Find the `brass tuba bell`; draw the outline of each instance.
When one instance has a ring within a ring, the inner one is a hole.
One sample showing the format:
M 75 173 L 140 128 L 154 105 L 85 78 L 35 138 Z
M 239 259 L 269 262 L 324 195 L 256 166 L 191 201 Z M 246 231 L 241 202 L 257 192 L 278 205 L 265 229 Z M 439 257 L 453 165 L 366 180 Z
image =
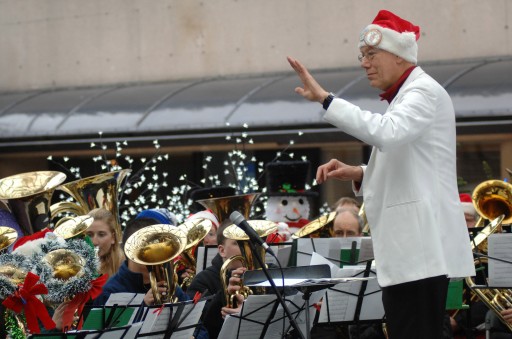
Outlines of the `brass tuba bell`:
M 55 189 L 59 185 L 66 179 L 66 174 L 55 171 L 37 171 L 19 174 L 0 179 L 0 198 L 6 201 L 10 211 L 20 227 L 20 236 L 29 235 L 44 229 L 49 226 L 50 220 L 50 211 L 51 199 Z
M 182 263 L 185 267 L 191 267 L 195 269 L 197 260 L 193 252 L 194 248 L 208 233 L 213 226 L 213 224 L 211 220 L 201 218 L 184 222 L 184 223 L 178 226 L 179 229 L 183 230 L 187 237 L 187 244 L 182 253 L 181 254 L 180 259 L 176 264 Z M 192 281 L 195 275 L 191 275 L 183 279 L 181 287 L 188 287 Z
M 67 240 L 73 238 L 82 237 L 90 225 L 94 222 L 94 218 L 90 216 L 86 215 L 81 215 L 83 216 L 79 216 L 72 218 L 68 219 L 56 227 L 53 231 L 54 234 L 63 238 Z
M 17 231 L 13 228 L 4 226 L 0 226 L 0 253 L 1 253 L 17 240 L 18 236 L 18 235 Z
M 336 218 L 337 212 L 335 211 L 325 215 L 323 215 L 307 224 L 300 229 L 291 236 L 292 239 L 296 239 L 301 238 L 308 236 L 316 238 L 318 237 L 323 238 L 329 238 L 333 237 L 333 227 L 324 227 L 331 223 Z
M 119 221 L 118 193 L 121 185 L 131 171 L 130 169 L 123 169 L 123 170 L 108 172 L 81 179 L 61 185 L 57 189 L 64 191 L 72 197 L 77 202 L 72 202 L 64 201 L 51 205 L 51 218 L 53 219 L 63 212 L 67 212 L 78 216 L 85 215 L 92 210 L 96 208 L 104 208 L 108 210 L 115 216 L 119 238 L 122 233 Z M 57 221 L 56 226 L 61 225 Z
M 229 219 L 230 214 L 234 211 L 239 211 L 247 220 L 249 217 L 252 205 L 256 199 L 260 194 L 258 193 L 250 193 L 248 194 L 238 195 L 206 199 L 198 200 L 196 201 L 205 207 L 205 208 L 210 209 L 217 218 L 220 224 L 224 221 Z
M 159 304 L 173 302 L 173 298 L 177 285 L 177 275 L 174 266 L 171 261 L 179 255 L 184 249 L 187 243 L 187 236 L 182 230 L 172 225 L 161 224 L 157 224 L 142 228 L 131 235 L 127 240 L 124 248 L 127 258 L 136 263 L 147 266 L 149 273 L 151 288 L 155 300 L 155 304 Z M 168 290 L 166 296 L 159 294 L 157 283 L 160 281 L 166 281 Z
M 483 226 L 484 219 L 492 220 L 504 214 L 503 224 L 508 224 L 512 222 L 512 186 L 511 184 L 501 180 L 488 180 L 479 184 L 473 191 L 472 196 L 473 204 L 477 212 L 481 216 L 476 225 L 477 226 Z
M 67 281 L 73 277 L 81 277 L 84 273 L 84 269 L 85 263 L 83 258 L 72 251 L 67 249 L 58 249 L 52 251 L 48 253 L 43 257 L 43 261 L 51 267 L 52 271 L 52 276 L 56 279 Z

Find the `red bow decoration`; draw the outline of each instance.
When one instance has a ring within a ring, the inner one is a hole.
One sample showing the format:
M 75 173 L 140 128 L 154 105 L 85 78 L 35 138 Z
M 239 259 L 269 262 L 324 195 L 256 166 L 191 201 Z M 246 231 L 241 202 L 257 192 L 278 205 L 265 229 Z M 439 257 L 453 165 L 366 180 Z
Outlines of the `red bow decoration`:
M 84 292 L 78 293 L 69 301 L 65 310 L 62 316 L 62 329 L 71 329 L 75 314 L 81 314 L 85 305 L 90 299 L 94 299 L 99 296 L 102 292 L 103 286 L 108 279 L 108 274 L 104 274 L 99 277 L 91 281 L 91 287 L 88 291 Z M 77 329 L 80 330 L 83 324 L 83 318 L 81 318 L 77 326 Z
M 48 289 L 43 283 L 36 284 L 39 280 L 41 278 L 30 271 L 25 278 L 24 283 L 19 285 L 14 294 L 6 298 L 2 303 L 6 308 L 10 309 L 19 314 L 22 311 L 24 311 L 28 328 L 31 333 L 40 333 L 40 330 L 38 321 L 39 319 L 47 330 L 55 328 L 55 324 L 44 305 L 36 296 L 42 294 L 48 294 Z

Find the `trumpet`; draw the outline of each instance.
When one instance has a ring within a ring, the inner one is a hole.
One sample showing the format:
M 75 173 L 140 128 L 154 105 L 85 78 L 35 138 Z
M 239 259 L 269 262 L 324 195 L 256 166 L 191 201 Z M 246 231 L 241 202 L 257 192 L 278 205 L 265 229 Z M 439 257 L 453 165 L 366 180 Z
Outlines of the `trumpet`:
M 177 265 L 182 264 L 186 267 L 191 267 L 195 268 L 197 260 L 193 252 L 194 248 L 208 233 L 213 226 L 213 224 L 210 220 L 206 219 L 197 219 L 195 220 L 188 221 L 178 226 L 179 229 L 183 230 L 187 237 L 187 244 L 182 253 L 179 260 L 174 264 Z M 188 287 L 192 281 L 195 275 L 192 274 L 187 277 L 183 279 L 181 286 L 183 288 Z
M 250 240 L 248 236 L 245 232 L 235 225 L 230 225 L 224 229 L 223 235 L 228 239 L 237 240 L 242 255 L 236 255 L 229 258 L 225 261 L 221 268 L 220 273 L 222 285 L 225 292 L 225 305 L 230 308 L 236 308 L 236 294 L 241 294 L 244 296 L 244 300 L 249 295 L 253 293 L 252 290 L 241 282 L 240 290 L 235 294 L 230 295 L 228 292 L 228 286 L 229 278 L 227 274 L 231 264 L 236 261 L 240 261 L 248 270 L 256 270 L 262 268 L 259 262 L 255 257 L 256 254 L 252 253 L 251 247 L 249 242 Z M 248 223 L 256 232 L 261 237 L 265 237 L 277 230 L 277 224 L 271 221 L 261 220 L 249 220 Z M 258 254 L 262 260 L 263 264 L 265 264 L 265 250 L 260 246 Z M 261 295 L 264 291 L 263 287 L 255 291 Z
M 184 250 L 187 243 L 187 235 L 180 229 L 171 225 L 161 224 L 157 224 L 142 228 L 131 235 L 127 240 L 125 246 L 125 253 L 128 259 L 136 263 L 147 266 L 149 273 L 151 288 L 156 304 L 161 304 L 175 301 L 174 295 L 176 290 L 178 280 L 175 268 L 171 261 L 178 256 Z M 159 293 L 157 283 L 164 280 L 167 284 L 168 292 L 165 296 Z

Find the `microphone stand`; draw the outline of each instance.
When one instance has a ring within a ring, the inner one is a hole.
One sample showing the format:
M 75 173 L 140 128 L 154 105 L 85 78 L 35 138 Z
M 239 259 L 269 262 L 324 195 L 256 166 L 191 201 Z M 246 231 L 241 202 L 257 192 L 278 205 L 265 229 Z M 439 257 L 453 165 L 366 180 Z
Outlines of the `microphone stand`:
M 273 279 L 270 275 L 263 261 L 255 247 L 252 241 L 248 241 L 250 247 L 253 254 L 256 258 L 271 286 L 273 291 L 282 307 L 290 321 L 292 327 L 296 330 L 298 334 L 301 339 L 305 339 L 305 338 L 296 321 L 278 290 L 275 284 Z M 306 313 L 310 311 L 306 309 Z M 284 285 L 283 288 L 284 291 Z

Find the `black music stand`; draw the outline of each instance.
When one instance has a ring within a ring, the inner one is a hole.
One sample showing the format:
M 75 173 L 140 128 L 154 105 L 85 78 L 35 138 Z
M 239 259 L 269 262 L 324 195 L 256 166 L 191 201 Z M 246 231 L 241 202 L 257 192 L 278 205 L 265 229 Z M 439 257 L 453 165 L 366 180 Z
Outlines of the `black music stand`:
M 314 292 L 322 290 L 334 285 L 340 281 L 335 282 L 331 280 L 331 272 L 328 265 L 314 265 L 308 266 L 268 269 L 268 273 L 273 280 L 279 283 L 281 281 L 280 287 L 291 287 L 303 293 L 302 299 L 305 301 L 303 306 L 298 307 L 298 312 L 305 311 L 306 334 L 307 338 L 310 338 L 311 327 L 309 310 L 310 308 L 310 300 L 311 296 Z M 266 275 L 260 270 L 246 271 L 244 277 L 244 285 L 251 286 L 267 281 Z M 291 279 L 303 280 L 292 285 L 286 285 L 285 282 Z
M 151 306 L 147 308 L 143 318 L 143 324 L 136 338 L 158 335 L 165 339 L 169 339 L 173 333 L 187 331 L 191 333 L 186 337 L 191 337 L 200 324 L 199 320 L 207 299 L 203 299 L 195 304 L 193 300 L 171 304 L 166 304 L 158 306 Z

